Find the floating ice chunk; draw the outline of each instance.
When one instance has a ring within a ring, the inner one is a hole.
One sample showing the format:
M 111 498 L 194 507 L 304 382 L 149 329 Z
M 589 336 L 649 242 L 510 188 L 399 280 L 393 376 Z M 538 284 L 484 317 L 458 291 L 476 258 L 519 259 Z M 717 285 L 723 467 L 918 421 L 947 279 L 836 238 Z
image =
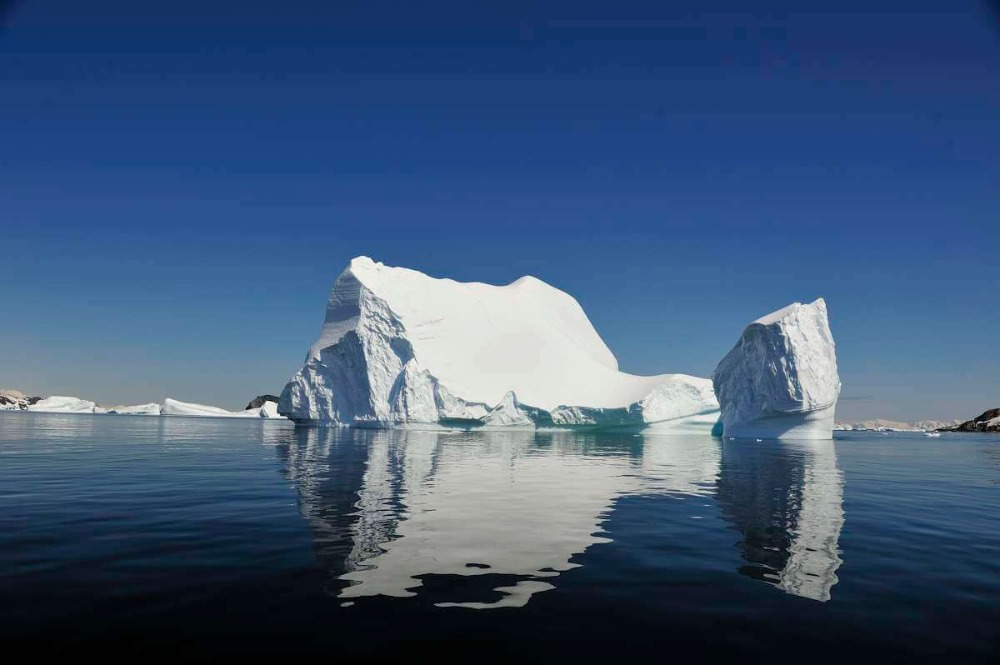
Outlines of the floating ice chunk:
M 727 437 L 828 439 L 832 437 L 834 411 L 841 386 L 838 373 L 834 341 L 829 326 L 825 300 L 819 299 L 810 304 L 796 303 L 759 319 L 747 326 L 737 344 L 718 365 L 713 376 L 714 389 L 721 407 L 724 432 Z
M 540 410 L 520 404 L 514 392 L 509 390 L 504 396 L 500 403 L 482 420 L 487 426 L 513 427 L 534 427 L 539 417 Z

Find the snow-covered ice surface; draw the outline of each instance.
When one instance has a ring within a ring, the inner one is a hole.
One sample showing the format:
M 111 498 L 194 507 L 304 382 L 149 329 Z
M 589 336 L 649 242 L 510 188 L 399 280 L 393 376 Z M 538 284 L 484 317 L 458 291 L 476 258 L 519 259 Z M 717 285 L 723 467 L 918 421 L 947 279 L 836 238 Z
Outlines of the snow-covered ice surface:
M 810 304 L 796 303 L 761 318 L 747 326 L 737 344 L 718 365 L 713 376 L 715 392 L 720 402 L 725 436 L 740 438 L 780 438 L 827 439 L 832 437 L 835 408 L 841 385 L 837 369 L 835 345 L 829 326 L 825 300 L 819 299 Z
M 238 413 L 217 407 L 180 401 L 170 398 L 166 398 L 163 403 L 161 409 L 162 415 L 177 416 L 201 416 L 224 417 L 243 417 L 242 413 Z M 256 414 L 251 414 L 255 417 L 260 417 Z
M 911 423 L 881 419 L 875 419 L 856 422 L 845 422 L 835 423 L 834 430 L 839 431 L 850 431 L 855 430 L 859 431 L 874 430 L 879 431 L 886 430 L 906 432 L 912 432 L 931 431 L 944 428 L 954 427 L 962 423 L 957 420 L 946 421 L 926 420 Z
M 239 411 L 230 411 L 217 407 L 180 401 L 167 397 L 162 405 L 154 403 L 126 406 L 102 407 L 91 401 L 69 396 L 53 396 L 41 400 L 31 406 L 20 406 L 20 410 L 49 413 L 96 414 L 158 416 L 189 416 L 227 418 L 255 418 L 288 420 L 277 412 L 277 403 L 270 401 L 264 403 L 261 407 Z
M 259 409 L 260 417 L 265 418 L 285 418 L 279 414 L 277 408 L 277 403 L 272 401 L 266 401 Z
M 110 414 L 131 415 L 142 415 L 157 416 L 161 414 L 161 408 L 159 404 L 153 403 L 147 403 L 149 404 L 133 405 L 129 406 L 121 405 L 108 408 L 106 412 Z
M 70 396 L 52 396 L 41 400 L 34 404 L 28 407 L 27 411 L 53 413 L 95 413 L 97 408 L 94 402 Z
M 278 411 L 300 422 L 374 427 L 425 426 L 545 427 L 549 426 L 630 427 L 694 417 L 698 423 L 719 409 L 709 380 L 680 374 L 637 376 L 619 371 L 616 360 L 573 297 L 533 277 L 523 277 L 505 287 L 435 278 L 413 270 L 385 266 L 366 257 L 355 258 L 334 283 L 320 337 L 311 348 L 303 365 L 283 390 Z
M 283 418 L 277 412 L 277 405 L 273 402 L 266 402 L 262 407 L 243 411 L 230 411 L 217 407 L 193 403 L 184 402 L 167 397 L 160 408 L 161 415 L 168 416 L 176 416 L 238 418 Z

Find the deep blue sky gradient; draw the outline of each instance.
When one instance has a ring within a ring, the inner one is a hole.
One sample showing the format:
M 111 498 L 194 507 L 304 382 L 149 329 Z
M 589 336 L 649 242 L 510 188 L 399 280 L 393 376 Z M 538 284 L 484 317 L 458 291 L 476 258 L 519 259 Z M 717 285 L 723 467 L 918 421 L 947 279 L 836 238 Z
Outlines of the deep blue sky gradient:
M 627 371 L 709 374 L 750 320 L 797 299 L 828 298 L 844 386 L 840 418 L 968 417 L 1000 404 L 1000 25 L 982 1 L 836 2 L 746 2 L 212 2 L 21 0 L 0 20 L 0 384 L 40 394 L 74 394 L 109 403 L 155 401 L 167 396 L 237 408 L 258 393 L 279 391 L 319 331 L 329 285 L 351 257 L 358 254 L 456 279 L 505 283 L 529 272 L 575 295 Z

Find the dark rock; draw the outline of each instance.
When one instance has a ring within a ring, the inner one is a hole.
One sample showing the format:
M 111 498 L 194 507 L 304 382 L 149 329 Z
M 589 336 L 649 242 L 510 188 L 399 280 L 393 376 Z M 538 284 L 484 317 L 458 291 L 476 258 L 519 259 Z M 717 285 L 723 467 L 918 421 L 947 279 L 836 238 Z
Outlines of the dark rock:
M 263 406 L 265 402 L 279 402 L 279 397 L 268 394 L 260 395 L 250 401 L 246 408 L 247 410 L 259 408 Z
M 987 411 L 972 420 L 963 423 L 953 428 L 949 428 L 942 431 L 973 432 L 1000 432 L 1000 422 L 990 425 L 987 422 L 1000 418 L 1000 408 L 995 408 Z
M 12 393 L 0 392 L 0 407 L 13 407 L 17 409 L 23 410 L 43 399 L 37 396 L 26 396 L 14 390 Z

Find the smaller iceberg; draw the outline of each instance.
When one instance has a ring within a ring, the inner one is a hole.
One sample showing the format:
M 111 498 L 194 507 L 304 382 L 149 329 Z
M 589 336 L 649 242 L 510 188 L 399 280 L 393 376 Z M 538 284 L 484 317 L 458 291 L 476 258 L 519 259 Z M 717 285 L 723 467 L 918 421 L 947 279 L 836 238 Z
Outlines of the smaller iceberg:
M 70 396 L 52 396 L 47 398 L 39 400 L 30 406 L 26 407 L 29 411 L 44 413 L 100 414 L 145 415 L 160 415 L 160 405 L 154 403 L 129 406 L 120 406 L 107 407 L 101 406 L 92 401 Z
M 33 412 L 54 413 L 93 413 L 97 412 L 97 406 L 94 402 L 70 396 L 53 396 L 40 400 L 26 409 Z
M 264 403 L 261 407 L 248 409 L 243 411 L 229 411 L 220 407 L 184 402 L 167 397 L 160 408 L 161 415 L 170 416 L 241 418 L 258 418 L 271 419 L 275 418 L 284 420 L 285 418 L 277 413 L 277 403 L 268 401 Z
M 810 304 L 796 303 L 756 320 L 746 327 L 739 341 L 718 365 L 713 375 L 714 390 L 720 404 L 724 436 L 738 438 L 832 439 L 835 408 L 841 386 L 838 374 L 834 340 L 829 326 L 826 302 L 821 298 Z
M 160 405 L 155 403 L 147 403 L 149 404 L 133 405 L 131 406 L 121 405 L 108 408 L 106 412 L 110 414 L 125 415 L 159 416 L 161 411 Z
M 227 418 L 251 418 L 288 420 L 277 412 L 277 401 L 261 399 L 259 406 L 240 411 L 230 411 L 217 407 L 181 401 L 166 397 L 162 405 L 154 403 L 135 405 L 101 406 L 92 401 L 69 396 L 52 396 L 44 399 L 36 398 L 24 399 L 10 405 L 5 402 L 0 402 L 7 410 L 18 409 L 41 413 L 95 414 L 152 416 L 185 416 Z

